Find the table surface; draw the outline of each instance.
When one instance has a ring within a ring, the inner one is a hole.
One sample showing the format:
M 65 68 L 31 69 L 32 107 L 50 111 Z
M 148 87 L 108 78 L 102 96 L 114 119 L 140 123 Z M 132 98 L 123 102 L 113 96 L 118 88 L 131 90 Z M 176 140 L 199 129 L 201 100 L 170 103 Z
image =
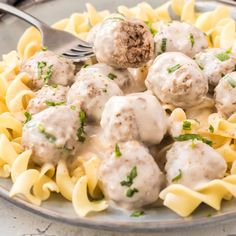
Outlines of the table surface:
M 227 236 L 227 235 L 231 236 L 236 235 L 236 221 L 229 224 L 225 224 L 219 225 L 209 228 L 204 228 L 192 230 L 187 230 L 179 232 L 166 233 L 146 234 L 136 234 L 118 233 L 114 233 L 106 231 L 101 231 L 89 229 L 81 228 L 64 224 L 60 222 L 49 220 L 42 217 L 21 209 L 9 203 L 2 199 L 0 199 L 0 236 L 136 236 L 155 236 L 200 236 L 198 235 L 205 236 Z

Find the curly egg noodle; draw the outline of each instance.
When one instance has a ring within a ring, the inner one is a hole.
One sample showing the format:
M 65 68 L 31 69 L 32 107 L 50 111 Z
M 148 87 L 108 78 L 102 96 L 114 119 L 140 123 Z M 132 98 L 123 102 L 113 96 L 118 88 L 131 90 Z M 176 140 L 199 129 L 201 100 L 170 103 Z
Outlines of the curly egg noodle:
M 50 164 L 45 164 L 40 168 L 29 162 L 32 152 L 23 148 L 21 144 L 22 127 L 25 119 L 24 114 L 29 101 L 35 94 L 28 86 L 29 76 L 25 73 L 20 73 L 20 66 L 23 60 L 30 58 L 43 48 L 41 34 L 33 27 L 27 29 L 18 42 L 17 50 L 4 55 L 0 65 L 0 178 L 11 178 L 13 185 L 10 191 L 10 197 L 22 196 L 31 203 L 39 205 L 50 197 L 51 192 L 59 193 L 66 199 L 72 202 L 75 212 L 80 216 L 84 216 L 91 212 L 105 210 L 108 206 L 107 200 L 91 201 L 89 196 L 96 198 L 99 189 L 98 170 L 100 161 L 99 157 L 92 155 L 85 162 L 83 157 L 78 157 L 78 165 L 72 172 L 68 167 L 65 161 L 60 161 L 56 168 Z M 191 122 L 192 127 L 191 133 L 201 134 L 213 141 L 213 147 L 224 157 L 230 168 L 225 178 L 218 180 L 214 180 L 193 190 L 178 184 L 173 184 L 163 190 L 160 194 L 165 206 L 171 209 L 180 215 L 185 217 L 191 214 L 202 202 L 219 211 L 222 199 L 229 200 L 236 195 L 236 114 L 232 115 L 227 121 L 216 114 L 210 114 L 204 125 L 200 125 L 195 119 L 188 119 L 185 113 L 181 108 L 163 107 L 172 110 L 171 119 L 174 125 L 181 125 L 185 121 Z M 147 3 L 143 2 L 132 8 L 118 6 L 118 12 L 128 17 L 134 17 L 152 23 L 152 27 L 157 28 L 161 20 L 167 22 L 171 20 L 168 8 L 171 7 L 175 14 L 179 16 L 181 20 L 193 24 L 206 33 L 210 47 L 233 48 L 236 37 L 235 28 L 235 22 L 230 16 L 230 8 L 222 5 L 218 6 L 215 10 L 201 14 L 195 11 L 195 0 L 172 0 L 155 9 Z M 90 4 L 86 4 L 87 12 L 73 14 L 69 17 L 54 24 L 54 28 L 69 32 L 85 40 L 90 28 L 100 22 L 110 14 L 107 10 L 99 12 Z M 209 125 L 215 129 L 213 133 L 209 131 Z M 183 134 L 190 132 L 183 130 Z

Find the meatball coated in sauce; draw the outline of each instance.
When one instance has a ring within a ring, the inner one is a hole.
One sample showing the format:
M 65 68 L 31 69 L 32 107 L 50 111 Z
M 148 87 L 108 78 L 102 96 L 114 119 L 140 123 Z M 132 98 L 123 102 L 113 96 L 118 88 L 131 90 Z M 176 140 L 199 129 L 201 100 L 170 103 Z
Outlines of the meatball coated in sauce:
M 165 52 L 181 52 L 185 54 L 190 57 L 192 57 L 196 54 L 200 52 L 208 47 L 208 43 L 206 38 L 203 32 L 202 33 L 199 29 L 192 25 L 184 22 L 173 21 L 172 23 L 164 23 L 160 25 L 160 28 L 154 38 L 155 43 L 156 53 L 158 55 Z
M 58 84 L 64 86 L 70 86 L 74 81 L 75 66 L 72 61 L 56 54 L 50 51 L 43 51 L 38 53 L 31 58 L 24 62 L 20 70 L 29 74 L 31 78 L 29 85 L 33 90 L 37 90 L 43 87 L 45 84 L 52 85 Z
M 90 75 L 96 73 L 96 74 L 100 74 L 107 77 L 108 79 L 112 80 L 119 86 L 122 91 L 126 94 L 134 92 L 138 92 L 138 85 L 136 85 L 136 83 L 134 79 L 127 69 L 116 69 L 107 65 L 102 63 L 98 63 L 87 67 L 86 68 L 82 68 L 80 72 L 79 71 L 78 76 L 79 78 L 82 74 L 86 74 Z
M 217 110 L 223 117 L 227 118 L 229 117 L 236 112 L 236 72 L 233 72 L 226 75 L 226 76 L 221 79 L 219 83 L 215 89 L 215 101 Z
M 179 107 L 184 108 L 188 108 L 198 104 L 202 101 L 206 95 L 208 91 L 208 84 L 207 80 L 195 61 L 183 54 L 178 52 L 169 52 L 161 55 L 157 57 L 153 64 L 150 68 L 147 78 L 145 82 L 148 89 L 151 90 L 160 101 L 165 104 L 170 104 Z
M 235 70 L 236 60 L 236 59 L 235 55 L 230 52 L 223 49 L 215 48 L 210 48 L 200 53 L 195 56 L 196 61 L 198 64 L 202 69 L 205 76 L 208 80 L 209 84 L 211 90 L 215 88 L 223 76 Z
M 195 141 L 190 140 L 190 141 L 179 142 L 175 142 L 169 151 L 168 151 L 166 156 L 167 162 L 165 167 L 168 184 L 181 184 L 193 189 L 203 184 L 215 179 L 223 178 L 226 171 L 227 167 L 226 163 L 223 157 L 210 146 L 200 141 Z
M 34 98 L 31 99 L 28 105 L 27 110 L 31 115 L 38 113 L 42 111 L 50 106 L 65 105 L 67 93 L 69 89 L 69 87 L 66 87 L 58 85 L 56 87 L 48 86 L 44 86 L 39 90 L 36 92 Z
M 79 109 L 81 108 L 86 114 L 88 120 L 96 123 L 100 122 L 102 112 L 104 108 L 106 102 L 113 96 L 119 95 L 123 95 L 123 93 L 116 83 L 108 78 L 109 77 L 99 74 L 92 74 L 86 73 L 78 76 L 76 82 L 73 84 L 68 93 L 67 100 L 68 104 L 75 105 Z
M 29 122 L 24 125 L 22 139 L 22 143 L 25 148 L 33 150 L 32 160 L 37 164 L 42 165 L 45 163 L 51 163 L 56 165 L 60 159 L 64 159 L 71 155 L 74 155 L 80 144 L 76 134 L 79 127 L 80 129 L 80 122 L 79 118 L 78 113 L 67 106 L 57 106 L 48 108 L 41 112 L 33 116 Z
M 124 142 L 130 140 L 138 140 L 148 145 L 156 144 L 160 143 L 164 136 L 166 132 L 167 126 L 167 120 L 165 112 L 158 101 L 153 95 L 146 93 L 138 93 L 125 96 L 115 96 L 110 99 L 106 104 L 103 113 L 102 112 L 101 127 L 103 128 L 104 136 L 107 142 L 111 143 L 120 142 Z
M 152 157 L 149 152 L 148 149 L 138 142 L 136 141 L 130 141 L 132 142 L 123 143 L 119 144 L 120 153 L 121 157 L 116 157 L 113 149 L 107 159 L 103 160 L 100 167 L 99 173 L 103 188 L 106 198 L 115 203 L 119 207 L 130 210 L 137 209 L 142 207 L 153 203 L 157 201 L 162 185 L 163 181 L 163 177 L 162 173 Z M 128 176 L 132 176 L 132 181 L 128 181 Z
M 101 25 L 96 35 L 94 45 L 94 49 L 96 57 L 99 62 L 104 63 L 113 67 L 118 68 L 136 68 L 146 64 L 149 60 L 153 59 L 154 53 L 154 42 L 153 37 L 150 31 L 146 25 L 142 21 L 135 19 L 130 20 L 115 17 L 105 20 Z
M 92 44 L 94 44 L 94 43 L 97 33 L 98 32 L 101 25 L 101 23 L 99 23 L 97 24 L 91 28 L 91 29 L 88 33 L 87 38 L 86 36 L 86 41 Z

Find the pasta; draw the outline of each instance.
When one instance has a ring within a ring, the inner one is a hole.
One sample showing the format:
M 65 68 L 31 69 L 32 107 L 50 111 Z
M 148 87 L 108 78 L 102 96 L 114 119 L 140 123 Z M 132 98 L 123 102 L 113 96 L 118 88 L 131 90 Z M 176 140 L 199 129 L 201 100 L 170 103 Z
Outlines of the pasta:
M 30 75 L 21 71 L 22 62 L 30 58 L 43 49 L 42 38 L 40 32 L 31 26 L 24 33 L 17 44 L 17 50 L 3 56 L 0 66 L 0 178 L 11 178 L 13 185 L 9 194 L 11 197 L 18 196 L 22 197 L 33 204 L 39 205 L 50 197 L 51 192 L 59 193 L 66 199 L 72 202 L 75 211 L 81 218 L 92 212 L 99 212 L 108 208 L 108 202 L 103 199 L 103 190 L 99 180 L 99 168 L 101 161 L 100 156 L 94 153 L 78 156 L 71 167 L 64 159 L 59 161 L 57 166 L 47 163 L 40 167 L 31 162 L 32 151 L 25 149 L 22 144 L 22 128 L 25 121 L 25 112 L 30 100 L 34 98 L 35 92 L 29 88 Z M 219 211 L 222 199 L 229 200 L 236 195 L 236 113 L 227 119 L 220 117 L 217 113 L 213 113 L 214 105 L 212 101 L 207 101 L 207 105 L 199 108 L 202 112 L 199 120 L 194 119 L 195 115 L 191 109 L 185 111 L 170 104 L 163 104 L 163 108 L 170 113 L 169 120 L 169 134 L 174 137 L 181 135 L 191 134 L 202 135 L 210 139 L 213 143 L 213 147 L 225 160 L 231 169 L 223 179 L 214 180 L 195 189 L 191 189 L 179 184 L 173 184 L 161 191 L 160 198 L 164 200 L 164 205 L 183 217 L 189 216 L 202 202 Z M 205 33 L 210 47 L 235 50 L 236 35 L 235 22 L 230 16 L 231 12 L 230 8 L 222 5 L 218 6 L 215 10 L 203 13 L 195 12 L 195 0 L 171 0 L 161 6 L 154 8 L 146 2 L 142 2 L 131 8 L 124 6 L 119 6 L 117 11 L 126 17 L 141 19 L 157 31 L 162 21 L 171 22 L 170 10 L 183 21 L 193 24 Z M 110 12 L 106 10 L 98 12 L 91 4 L 86 4 L 87 11 L 82 13 L 74 13 L 70 17 L 55 23 L 52 27 L 69 32 L 85 40 L 91 28 L 110 16 Z M 188 123 L 191 128 L 183 129 L 183 123 Z M 209 131 L 210 126 L 215 132 Z

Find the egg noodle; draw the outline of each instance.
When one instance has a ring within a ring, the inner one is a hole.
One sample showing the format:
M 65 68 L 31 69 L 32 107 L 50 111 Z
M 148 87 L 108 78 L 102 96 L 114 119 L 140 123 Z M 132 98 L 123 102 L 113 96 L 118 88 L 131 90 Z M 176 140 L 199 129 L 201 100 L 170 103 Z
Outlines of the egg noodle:
M 87 158 L 78 157 L 78 165 L 73 170 L 69 169 L 65 161 L 60 161 L 56 168 L 51 164 L 45 164 L 40 168 L 29 162 L 32 152 L 23 148 L 21 144 L 22 128 L 25 119 L 24 114 L 29 100 L 34 96 L 34 92 L 28 87 L 29 77 L 26 73 L 20 73 L 20 66 L 22 61 L 29 58 L 42 49 L 42 39 L 39 31 L 32 27 L 27 29 L 18 42 L 17 51 L 13 51 L 3 56 L 0 67 L 0 178 L 11 178 L 13 185 L 10 191 L 10 197 L 22 196 L 31 203 L 39 205 L 50 197 L 51 192 L 60 193 L 63 197 L 72 202 L 75 212 L 80 216 L 85 216 L 90 212 L 105 210 L 108 206 L 107 200 L 91 201 L 89 195 L 95 198 L 99 193 L 98 169 L 100 161 L 99 157 L 92 154 Z M 202 202 L 217 210 L 220 209 L 222 199 L 229 200 L 236 195 L 236 114 L 232 115 L 227 121 L 216 114 L 207 114 L 202 125 L 196 120 L 187 118 L 188 113 L 179 108 L 164 106 L 167 110 L 172 110 L 170 118 L 174 125 L 182 128 L 182 123 L 187 120 L 192 123 L 190 131 L 182 130 L 183 135 L 188 132 L 204 135 L 214 142 L 213 146 L 224 158 L 230 167 L 226 177 L 220 180 L 214 180 L 193 190 L 182 185 L 173 184 L 164 189 L 160 194 L 160 198 L 164 200 L 164 205 L 184 217 L 190 215 Z M 234 48 L 234 43 L 236 39 L 235 22 L 231 17 L 231 9 L 220 4 L 215 10 L 201 14 L 195 11 L 195 0 L 172 0 L 157 8 L 152 8 L 148 3 L 143 2 L 132 8 L 118 6 L 118 12 L 128 17 L 134 17 L 151 23 L 153 28 L 157 28 L 161 21 L 169 22 L 172 18 L 169 14 L 169 7 L 183 21 L 194 24 L 206 34 L 209 43 L 209 47 Z M 54 28 L 69 32 L 85 40 L 90 29 L 111 14 L 107 10 L 99 12 L 90 4 L 86 4 L 87 11 L 83 13 L 74 13 L 70 17 L 53 24 Z M 209 126 L 214 127 L 214 133 L 210 132 Z

